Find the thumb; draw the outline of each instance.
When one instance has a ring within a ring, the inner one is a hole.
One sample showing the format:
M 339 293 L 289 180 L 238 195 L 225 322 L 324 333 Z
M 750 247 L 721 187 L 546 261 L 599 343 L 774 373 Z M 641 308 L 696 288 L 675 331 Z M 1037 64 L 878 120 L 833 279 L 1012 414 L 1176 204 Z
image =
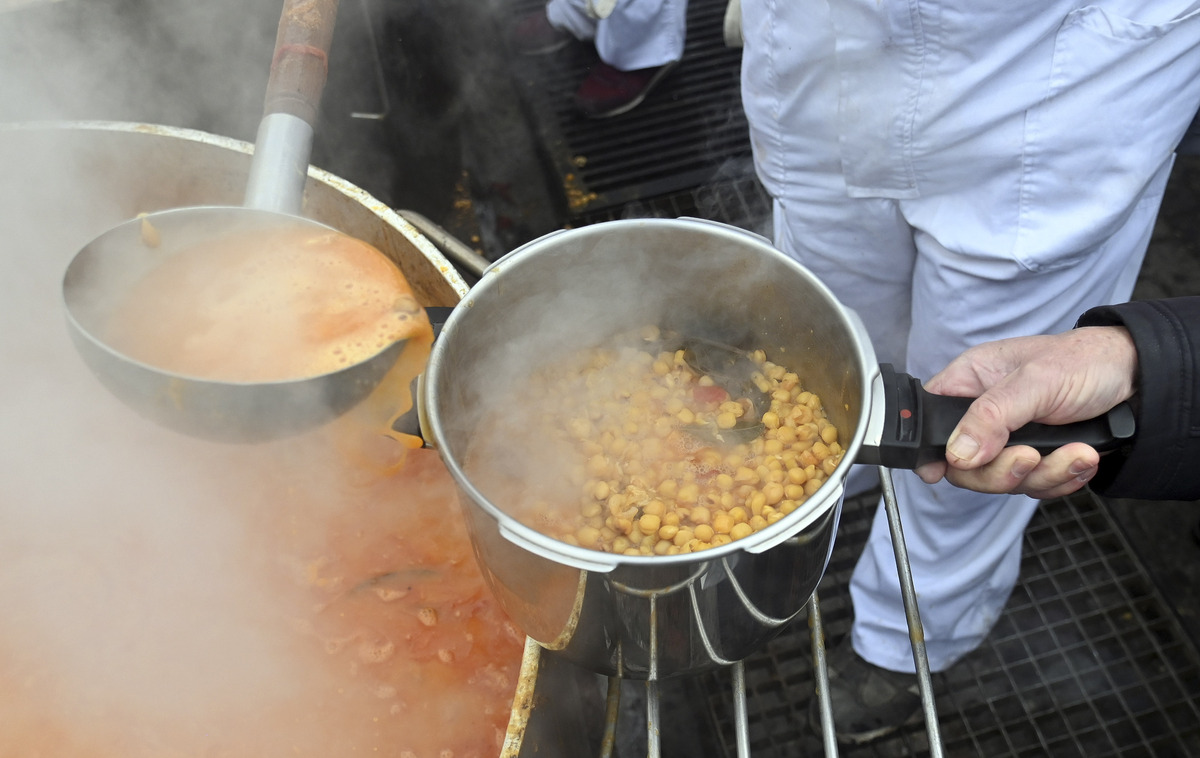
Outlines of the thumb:
M 986 391 L 974 400 L 952 433 L 947 443 L 947 460 L 951 466 L 961 469 L 972 469 L 986 464 L 993 460 L 1007 444 L 1010 432 L 1039 417 L 1043 391 L 1037 388 L 1021 387 L 1007 378 Z

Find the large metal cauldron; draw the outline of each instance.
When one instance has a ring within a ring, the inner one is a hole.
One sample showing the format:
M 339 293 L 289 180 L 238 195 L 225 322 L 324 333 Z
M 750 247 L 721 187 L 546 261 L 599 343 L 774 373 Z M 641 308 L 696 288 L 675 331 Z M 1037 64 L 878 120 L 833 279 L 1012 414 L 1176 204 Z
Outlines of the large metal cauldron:
M 4 298 L 37 305 L 12 330 L 39 330 L 45 321 L 66 340 L 66 328 L 54 299 L 53 283 L 78 248 L 104 230 L 139 213 L 193 205 L 237 205 L 245 190 L 253 146 L 245 142 L 198 131 L 165 126 L 122 122 L 49 122 L 0 125 L 0 159 L 6 171 L 0 194 L 9 204 L 4 215 L 7 253 L 20 263 L 9 270 L 29 274 L 4 281 Z M 453 307 L 469 288 L 441 252 L 394 211 L 359 188 L 326 172 L 311 167 L 304 197 L 304 215 L 371 243 L 399 263 L 422 305 Z M 584 754 L 579 741 L 603 712 L 580 712 L 578 690 L 598 691 L 589 675 L 541 659 L 539 647 L 526 647 L 502 757 Z M 43 477 L 62 477 L 62 471 L 49 460 L 39 460 L 37 466 L 17 463 L 5 483 L 10 493 L 29 493 Z M 63 439 L 89 440 L 97 446 L 113 445 L 82 407 L 52 432 Z M 14 371 L 39 371 L 55 365 L 60 351 L 67 359 L 64 370 L 74 369 L 79 357 L 63 349 L 49 358 L 41 354 L 7 354 Z M 0 440 L 9 445 L 31 433 L 20 420 L 9 419 Z M 145 472 L 118 470 L 105 476 L 105 483 L 135 481 Z M 65 385 L 60 376 L 45 375 L 41 383 L 56 390 Z M 83 480 L 88 474 L 72 472 L 70 476 Z M 6 538 L 22 539 L 10 531 Z M 66 398 L 68 409 L 77 406 Z
M 843 499 L 846 472 L 863 440 L 870 395 L 880 372 L 863 326 L 812 274 L 761 238 L 730 226 L 692 219 L 613 221 L 547 235 L 510 253 L 493 265 L 449 318 L 433 348 L 423 385 L 423 428 L 459 484 L 478 557 L 491 586 L 511 616 L 533 639 L 597 673 L 651 679 L 732 663 L 756 651 L 802 610 L 826 569 Z M 846 448 L 845 462 L 803 506 L 769 528 L 719 548 L 677 556 L 629 557 L 589 550 L 552 539 L 518 522 L 485 497 L 463 471 L 474 428 L 493 404 L 516 402 L 508 393 L 542 361 L 646 324 L 768 351 L 768 357 L 797 371 L 806 387 L 819 395 Z

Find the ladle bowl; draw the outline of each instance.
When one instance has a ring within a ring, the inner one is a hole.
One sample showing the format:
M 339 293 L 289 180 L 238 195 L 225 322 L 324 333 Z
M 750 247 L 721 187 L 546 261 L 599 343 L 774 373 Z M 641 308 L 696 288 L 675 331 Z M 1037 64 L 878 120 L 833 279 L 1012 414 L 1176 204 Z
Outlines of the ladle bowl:
M 69 331 L 77 349 L 91 370 L 112 393 L 137 412 L 162 425 L 188 435 L 223 442 L 257 442 L 289 435 L 322 424 L 344 413 L 370 393 L 396 361 L 405 343 L 397 342 L 368 359 L 335 372 L 283 381 L 255 382 L 218 381 L 179 374 L 142 362 L 113 348 L 104 336 L 113 312 L 136 283 L 169 256 L 212 236 L 213 229 L 237 233 L 268 229 L 281 232 L 302 228 L 330 232 L 331 228 L 306 218 L 259 209 L 213 206 L 167 210 L 122 223 L 90 242 L 72 259 L 63 278 L 63 296 Z M 156 247 L 147 245 L 143 237 L 147 223 L 160 240 Z

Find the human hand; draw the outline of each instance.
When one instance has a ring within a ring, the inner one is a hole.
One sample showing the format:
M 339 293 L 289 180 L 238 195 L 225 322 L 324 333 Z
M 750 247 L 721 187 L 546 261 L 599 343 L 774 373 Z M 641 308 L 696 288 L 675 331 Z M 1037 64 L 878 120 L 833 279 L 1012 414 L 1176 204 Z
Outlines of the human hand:
M 938 394 L 976 398 L 948 440 L 946 461 L 927 464 L 916 470 L 924 481 L 932 483 L 944 478 L 957 486 L 983 492 L 1014 492 L 1042 499 L 1066 495 L 1083 487 L 1096 473 L 1100 454 L 1085 443 L 1070 443 L 1043 457 L 1027 445 L 1004 448 L 1010 432 L 1030 422 L 1062 424 L 1098 417 L 1132 395 L 1137 362 L 1136 350 L 1126 328 L 1115 327 L 1083 327 L 1056 335 L 1024 337 L 986 343 L 970 348 L 924 385 L 928 391 Z

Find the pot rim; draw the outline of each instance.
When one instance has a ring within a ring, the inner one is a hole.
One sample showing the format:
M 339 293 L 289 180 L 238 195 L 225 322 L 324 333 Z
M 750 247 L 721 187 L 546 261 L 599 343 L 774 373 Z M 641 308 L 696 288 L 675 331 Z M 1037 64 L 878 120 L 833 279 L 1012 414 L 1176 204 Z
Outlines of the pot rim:
M 308 178 L 352 202 L 365 208 L 373 215 L 400 232 L 409 244 L 415 247 L 453 291 L 458 300 L 462 300 L 471 289 L 449 259 L 426 236 L 401 214 L 362 188 L 338 176 L 309 163 L 307 170 Z M 91 120 L 47 119 L 0 123 L 0 132 L 25 133 L 49 132 L 55 130 L 71 133 L 103 132 L 151 135 L 196 143 L 247 155 L 247 169 L 255 147 L 251 142 L 197 129 L 145 122 L 112 120 Z

